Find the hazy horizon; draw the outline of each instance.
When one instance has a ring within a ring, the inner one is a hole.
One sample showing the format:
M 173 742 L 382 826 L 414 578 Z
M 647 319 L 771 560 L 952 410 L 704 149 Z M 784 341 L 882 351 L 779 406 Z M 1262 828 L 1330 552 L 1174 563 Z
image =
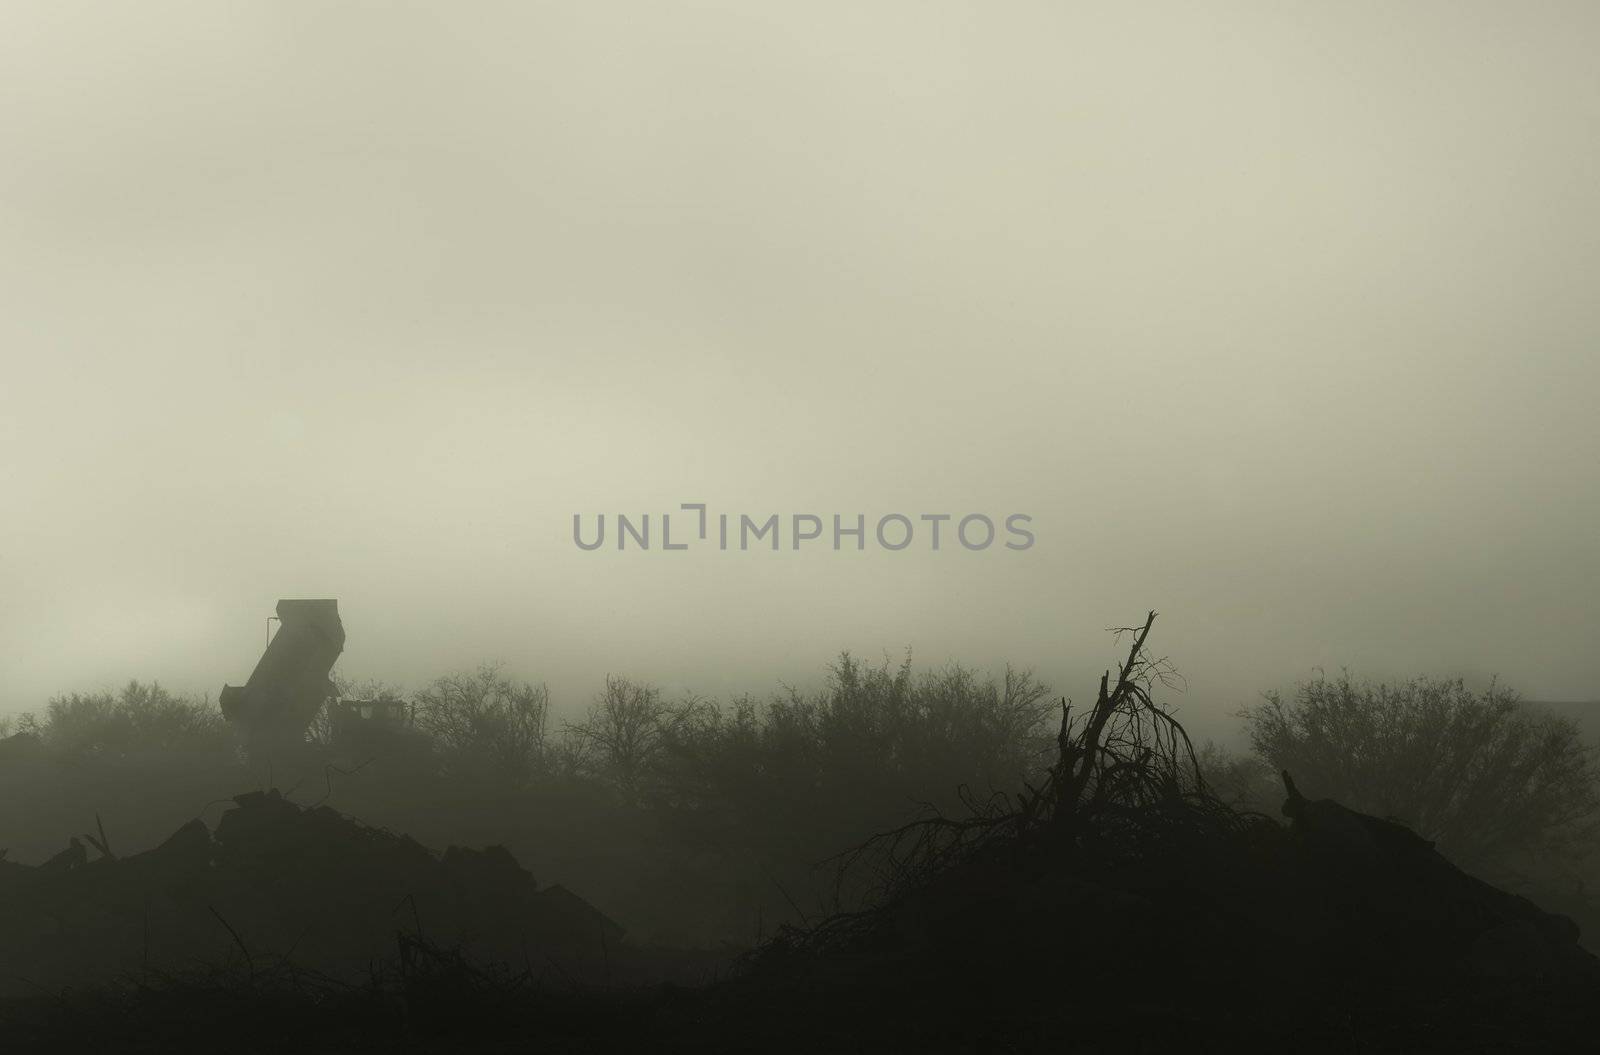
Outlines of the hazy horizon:
M 1532 700 L 1600 699 L 1598 426 L 1600 89 L 1592 62 L 1600 9 L 1591 4 L 831 5 L 145 3 L 134 7 L 12 3 L 0 17 L 0 225 L 0 363 L 0 715 L 135 678 L 209 694 L 249 676 L 279 597 L 338 597 L 349 637 L 340 672 L 409 684 L 493 658 L 576 709 L 610 671 L 712 696 L 818 683 L 835 653 L 1034 669 L 1060 693 L 1082 700 L 1118 651 L 1104 629 L 1160 612 L 1153 643 L 1189 680 L 1179 702 L 1206 732 L 1234 709 L 1323 667 L 1373 677 L 1494 675 Z M 1032 549 L 866 551 L 584 552 L 571 542 L 572 515 L 673 513 L 686 501 L 733 513 L 1032 515 Z

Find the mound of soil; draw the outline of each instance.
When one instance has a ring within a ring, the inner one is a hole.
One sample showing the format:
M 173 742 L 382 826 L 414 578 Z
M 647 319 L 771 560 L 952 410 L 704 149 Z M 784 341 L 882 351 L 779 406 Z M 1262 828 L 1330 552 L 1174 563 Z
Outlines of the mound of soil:
M 297 807 L 274 791 L 239 794 L 212 831 L 200 820 L 191 821 L 154 849 L 127 857 L 96 856 L 75 838 L 66 851 L 37 868 L 7 863 L 0 871 L 0 995 L 92 985 L 133 973 L 145 978 L 235 958 L 256 969 L 283 958 L 334 977 L 362 977 L 397 953 L 397 934 L 407 934 L 485 961 L 550 964 L 581 973 L 604 961 L 623 936 L 620 926 L 561 885 L 540 886 L 504 847 L 451 848 L 438 855 L 408 837 L 363 825 L 330 809 Z
M 561 1051 L 1584 1052 L 1600 1034 L 1600 961 L 1579 947 L 1572 922 L 1462 873 L 1406 828 L 1326 802 L 1305 803 L 1289 828 L 1263 817 L 1196 814 L 1177 801 L 1067 832 L 1045 825 L 912 877 L 870 909 L 781 934 L 724 981 L 698 988 L 485 969 L 416 935 L 418 927 L 489 955 L 525 941 L 578 953 L 596 930 L 621 938 L 600 914 L 560 888 L 541 888 L 502 851 L 450 851 L 438 858 L 403 837 L 363 828 L 327 811 L 301 810 L 269 796 L 244 796 L 213 833 L 191 824 L 152 853 L 64 869 L 11 870 L 3 897 L 7 958 L 37 973 L 44 962 L 14 937 L 28 927 L 59 954 L 49 965 L 138 963 L 144 905 L 150 906 L 151 952 L 203 947 L 234 960 L 231 970 L 79 992 L 5 1006 L 3 1034 L 28 1044 L 86 1043 L 100 1050 L 211 1050 L 223 1039 L 236 1051 Z M 344 989 L 311 985 L 242 962 L 243 950 L 262 934 L 294 934 L 296 957 L 393 953 L 397 915 L 412 916 L 396 971 Z

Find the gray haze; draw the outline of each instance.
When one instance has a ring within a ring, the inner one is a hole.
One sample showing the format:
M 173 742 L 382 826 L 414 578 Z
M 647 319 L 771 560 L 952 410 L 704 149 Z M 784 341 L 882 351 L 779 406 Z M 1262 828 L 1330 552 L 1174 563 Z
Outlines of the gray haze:
M 1113 651 L 1102 628 L 1161 610 L 1157 642 L 1191 681 L 1185 704 L 1202 724 L 1317 667 L 1500 677 L 1535 698 L 1600 696 L 1596 462 L 1600 247 L 1600 7 L 1591 3 L 1005 4 L 11 2 L 0 14 L 0 712 L 36 708 L 55 692 L 150 678 L 199 693 L 248 676 L 277 597 L 338 596 L 349 632 L 344 673 L 410 683 L 494 656 L 576 707 L 610 670 L 714 695 L 815 681 L 837 649 L 1032 667 L 1079 698 Z M 1031 513 L 1038 544 L 1028 552 L 578 552 L 571 514 L 662 512 L 694 500 L 731 513 Z

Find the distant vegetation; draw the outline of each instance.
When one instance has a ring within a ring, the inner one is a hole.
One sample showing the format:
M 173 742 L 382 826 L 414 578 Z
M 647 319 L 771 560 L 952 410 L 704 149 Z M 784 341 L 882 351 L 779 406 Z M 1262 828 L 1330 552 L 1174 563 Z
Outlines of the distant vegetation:
M 717 703 L 694 697 L 667 699 L 651 684 L 609 675 L 584 713 L 558 722 L 545 689 L 492 665 L 444 676 L 409 694 L 386 684 L 340 685 L 347 696 L 404 700 L 404 734 L 355 745 L 339 741 L 331 715 L 313 724 L 305 758 L 246 763 L 214 704 L 133 681 L 119 692 L 62 695 L 5 731 L 22 735 L 0 745 L 0 847 L 57 848 L 103 813 L 113 840 L 133 848 L 155 841 L 208 802 L 270 782 L 301 802 L 322 801 L 370 822 L 410 832 L 428 844 L 505 842 L 538 877 L 579 887 L 645 940 L 747 942 L 781 922 L 819 913 L 835 894 L 826 858 L 931 808 L 957 812 L 968 802 L 1037 782 L 1051 760 L 1060 708 L 1048 687 L 1023 670 L 990 677 L 958 665 L 918 673 L 909 662 L 867 664 L 846 653 L 829 667 L 822 687 Z M 1594 759 L 1570 721 L 1531 710 L 1498 685 L 1476 694 L 1459 682 L 1419 679 L 1397 685 L 1365 684 L 1346 676 L 1314 679 L 1241 713 L 1249 752 L 1202 751 L 1205 776 L 1224 799 L 1275 816 L 1283 795 L 1277 771 L 1288 768 L 1304 792 L 1411 825 L 1454 860 L 1503 882 L 1519 879 L 1579 918 L 1591 918 L 1579 882 L 1592 871 L 1600 804 Z
M 1220 796 L 1240 806 L 1274 813 L 1284 794 L 1278 773 L 1287 769 L 1308 796 L 1334 799 L 1359 811 L 1400 821 L 1431 841 L 1457 865 L 1579 918 L 1590 941 L 1600 935 L 1600 913 L 1587 892 L 1600 877 L 1600 764 L 1574 720 L 1523 703 L 1515 693 L 1496 683 L 1474 692 L 1460 680 L 1419 678 L 1396 683 L 1361 682 L 1346 672 L 1334 678 L 1320 676 L 1299 684 L 1289 699 L 1274 691 L 1240 713 L 1250 750 L 1242 756 L 1209 745 L 1202 760 Z
M 0 733 L 38 739 L 52 754 L 65 759 L 82 759 L 100 756 L 199 750 L 231 750 L 232 734 L 218 710 L 208 701 L 173 695 L 156 682 L 147 684 L 131 680 L 120 692 L 74 693 L 51 698 L 42 715 L 29 714 L 0 727 Z
M 387 738 L 340 740 L 332 714 L 313 722 L 304 757 L 250 763 L 237 754 L 230 730 L 210 700 L 175 697 L 158 686 L 132 683 L 119 694 L 65 695 L 16 724 L 23 735 L 0 759 L 0 845 L 53 851 L 100 814 L 123 845 L 149 845 L 206 804 L 254 786 L 277 785 L 299 802 L 324 801 L 365 820 L 413 833 L 429 844 L 505 842 L 537 876 L 582 888 L 646 939 L 748 941 L 784 920 L 819 911 L 834 894 L 831 869 L 813 867 L 878 829 L 920 814 L 929 805 L 959 809 L 964 788 L 978 795 L 1019 787 L 1046 766 L 1056 708 L 1047 686 L 1018 670 L 991 679 L 959 665 L 918 673 L 907 663 L 871 665 L 845 654 L 829 667 L 823 688 L 718 704 L 696 697 L 668 700 L 653 685 L 610 675 L 585 712 L 564 723 L 553 718 L 547 690 L 492 665 L 446 675 L 409 694 L 382 683 L 340 685 L 347 696 L 404 698 L 408 727 Z
M 1465 867 L 1483 867 L 1543 853 L 1563 852 L 1574 838 L 1590 835 L 1599 807 L 1594 754 L 1583 745 L 1573 720 L 1524 708 L 1515 693 L 1495 684 L 1476 694 L 1458 680 L 1415 679 L 1398 685 L 1357 683 L 1344 673 L 1336 679 L 1318 678 L 1300 685 L 1292 702 L 1274 693 L 1243 717 L 1255 756 L 1359 810 L 1398 818 L 1439 844 L 1441 851 Z

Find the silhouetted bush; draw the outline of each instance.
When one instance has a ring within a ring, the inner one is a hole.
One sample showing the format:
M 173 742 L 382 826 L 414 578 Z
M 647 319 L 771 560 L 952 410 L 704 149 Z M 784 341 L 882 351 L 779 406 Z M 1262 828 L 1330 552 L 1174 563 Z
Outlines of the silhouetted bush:
M 827 800 L 881 807 L 886 797 L 902 804 L 954 794 L 964 785 L 983 793 L 1008 786 L 1040 768 L 1049 739 L 1050 691 L 1028 673 L 1009 670 L 998 684 L 958 665 L 914 677 L 910 665 L 869 667 L 845 653 L 830 669 L 827 687 L 812 696 L 791 689 L 762 706 L 747 695 L 725 708 L 700 703 L 668 712 L 659 734 L 660 781 L 675 802 L 706 807 L 774 802 L 817 804 Z
M 1197 761 L 1205 779 L 1207 790 L 1221 801 L 1238 810 L 1267 813 L 1276 817 L 1283 796 L 1283 786 L 1277 771 L 1265 760 L 1251 753 L 1239 753 L 1209 740 L 1197 752 Z
M 664 705 L 657 687 L 615 675 L 607 675 L 604 688 L 581 722 L 566 724 L 563 731 L 566 738 L 564 758 L 567 764 L 587 773 L 597 774 L 613 782 L 625 795 L 634 795 L 659 762 L 663 740 L 683 710 Z
M 1270 692 L 1263 703 L 1242 713 L 1252 750 L 1274 770 L 1288 769 L 1308 795 L 1334 798 L 1360 811 L 1396 818 L 1438 844 L 1440 851 L 1463 867 L 1496 869 L 1521 856 L 1559 854 L 1589 834 L 1600 809 L 1594 754 L 1581 741 L 1575 721 L 1528 709 L 1512 691 L 1497 685 L 1475 694 L 1459 680 L 1416 678 L 1400 684 L 1357 683 L 1346 673 L 1332 680 L 1320 676 L 1298 686 L 1292 701 Z
M 35 731 L 47 749 L 59 755 L 72 757 L 186 750 L 227 750 L 231 745 L 231 734 L 219 711 L 208 701 L 175 696 L 155 682 L 147 684 L 134 680 L 118 692 L 76 693 L 58 696 L 49 700 L 42 719 L 26 715 L 21 724 L 25 731 Z
M 1036 683 L 1030 673 L 1007 669 L 1003 681 L 981 680 L 975 672 L 957 664 L 913 678 L 909 658 L 896 669 L 865 666 L 846 653 L 832 666 L 828 691 L 811 702 L 819 748 L 830 762 L 898 776 L 919 784 L 927 777 L 961 775 L 962 781 L 984 790 L 1010 786 L 1010 782 L 1037 765 L 1051 742 L 1048 718 L 1053 712 L 1046 686 Z
M 441 754 L 447 771 L 460 775 L 488 775 L 519 783 L 541 770 L 547 760 L 548 692 L 545 686 L 516 681 L 504 675 L 499 664 L 483 664 L 475 672 L 446 675 L 413 695 L 415 726 L 433 738 Z
M 789 888 L 817 892 L 821 878 L 810 867 L 871 831 L 921 813 L 930 805 L 950 808 L 968 793 L 981 797 L 1043 773 L 1051 737 L 1049 690 L 1026 673 L 1008 670 L 1002 680 L 984 678 L 959 664 L 915 676 L 909 664 L 868 666 L 845 654 L 831 667 L 825 688 L 810 695 L 792 688 L 764 703 L 745 695 L 722 707 L 698 702 L 671 711 L 662 728 L 651 798 L 678 842 L 690 850 L 722 856 L 734 873 L 752 877 L 752 885 L 728 900 L 773 901 L 771 919 L 785 914 Z

